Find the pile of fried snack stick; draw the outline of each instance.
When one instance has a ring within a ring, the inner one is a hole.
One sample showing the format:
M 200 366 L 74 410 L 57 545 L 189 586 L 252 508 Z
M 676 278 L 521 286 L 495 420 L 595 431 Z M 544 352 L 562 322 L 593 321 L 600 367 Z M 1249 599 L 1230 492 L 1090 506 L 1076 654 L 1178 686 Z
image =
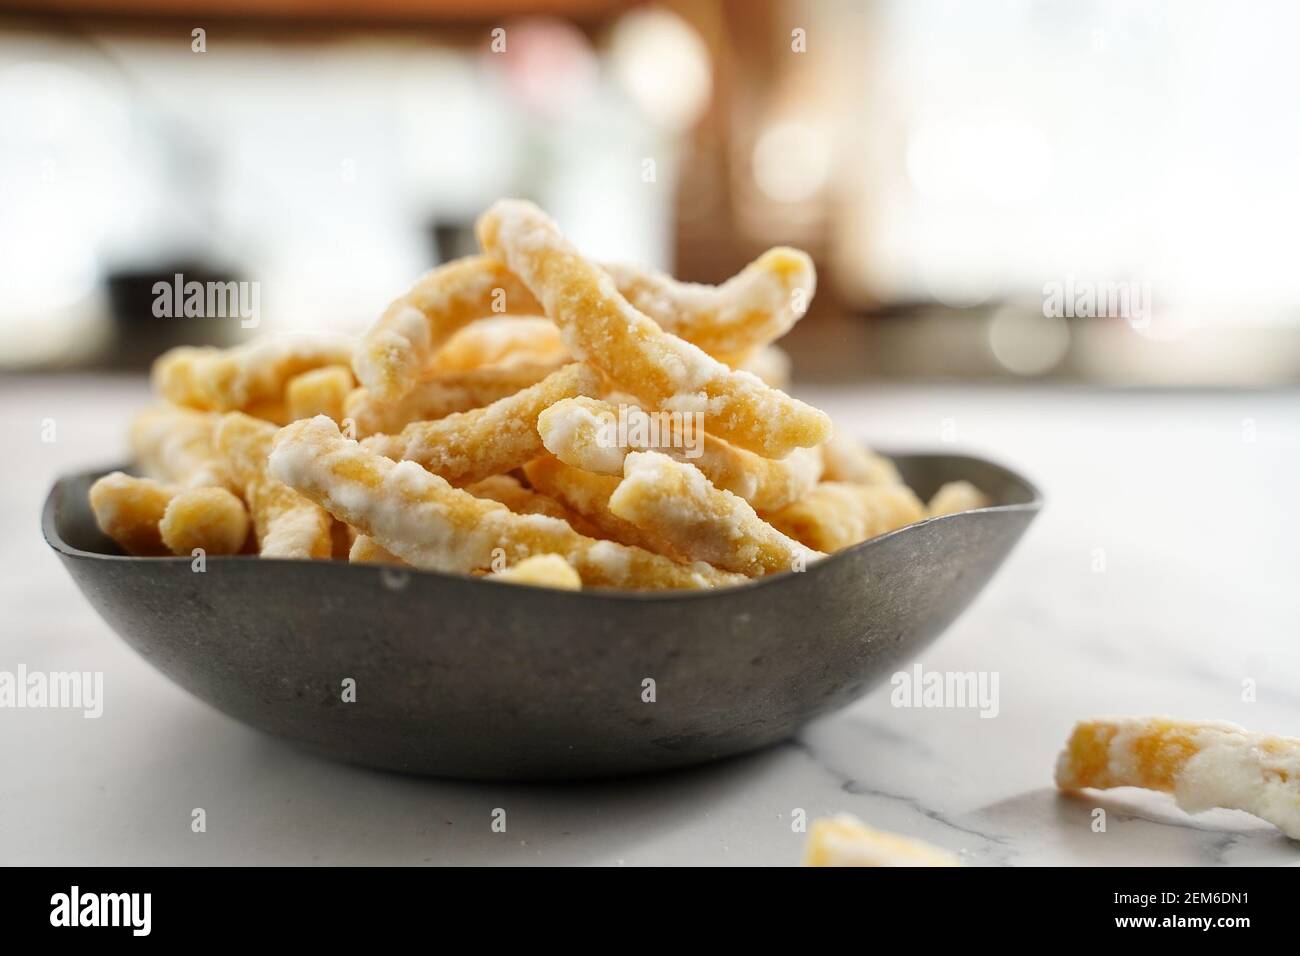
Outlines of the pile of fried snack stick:
M 156 361 L 152 380 L 162 403 L 141 413 L 131 425 L 130 441 L 142 478 L 114 472 L 94 483 L 89 498 L 101 528 L 133 556 L 256 553 L 264 557 L 385 563 L 558 588 L 712 589 L 803 567 L 829 553 L 931 516 L 982 507 L 990 502 L 968 482 L 951 482 L 925 504 L 904 484 L 891 461 L 834 432 L 827 415 L 783 393 L 789 364 L 773 343 L 803 315 L 816 286 L 812 262 L 802 251 L 775 247 L 719 287 L 689 284 L 652 271 L 585 260 L 543 212 L 528 202 L 504 199 L 477 222 L 481 253 L 437 267 L 391 304 L 361 339 L 323 334 L 270 338 L 229 349 L 177 348 Z M 1191 810 L 1218 805 L 1248 809 L 1300 838 L 1300 740 L 1249 734 L 1231 725 L 1136 719 L 1080 723 L 1057 771 L 1063 789 L 1136 785 L 1171 792 Z M 942 853 L 841 817 L 816 822 L 810 835 L 809 863 L 950 863 Z M 640 428 L 655 415 L 675 428 Z
M 404 563 L 420 568 L 565 588 L 669 589 L 714 588 L 781 571 L 799 570 L 829 553 L 932 515 L 981 507 L 985 497 L 966 481 L 947 485 L 927 504 L 917 499 L 888 460 L 833 432 L 828 416 L 782 392 L 787 364 L 772 343 L 800 319 L 815 289 L 810 257 L 792 248 L 773 248 L 721 286 L 690 285 L 642 268 L 600 265 L 582 257 L 541 210 L 526 201 L 500 201 L 477 224 L 482 253 L 435 268 L 390 306 L 360 341 L 328 333 L 270 338 L 229 349 L 179 347 L 160 357 L 153 371 L 154 388 L 165 403 L 141 413 L 130 430 L 140 477 L 111 473 L 93 487 L 90 500 L 103 530 L 135 555 L 223 555 L 254 551 L 264 557 Z

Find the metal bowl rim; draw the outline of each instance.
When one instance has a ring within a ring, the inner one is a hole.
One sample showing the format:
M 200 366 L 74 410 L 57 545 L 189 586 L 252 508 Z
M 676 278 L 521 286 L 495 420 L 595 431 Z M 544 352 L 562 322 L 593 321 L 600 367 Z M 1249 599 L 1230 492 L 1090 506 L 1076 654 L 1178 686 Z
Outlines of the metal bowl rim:
M 658 590 L 644 591 L 592 588 L 577 592 L 519 583 L 513 587 L 549 594 L 557 600 L 583 601 L 598 598 L 628 602 L 708 600 L 780 584 L 798 573 L 807 574 L 862 555 L 890 540 L 936 522 L 964 520 L 969 515 L 992 513 L 1036 512 L 1042 509 L 1044 499 L 1038 487 L 1015 471 L 995 461 L 972 454 L 945 452 L 884 453 L 894 458 L 942 458 L 972 462 L 1000 470 L 1029 493 L 1029 500 L 1019 503 L 997 505 L 926 518 L 833 553 L 801 572 L 786 571 L 718 588 L 695 590 Z M 46 496 L 41 521 L 43 536 L 50 547 L 61 554 L 80 560 L 116 562 L 189 564 L 193 558 L 183 556 L 143 557 L 107 554 L 80 549 L 69 544 L 58 534 L 56 519 L 64 487 L 75 479 L 102 475 L 117 470 L 129 470 L 129 465 L 97 469 L 88 469 L 61 475 L 55 481 Z M 309 567 L 317 569 L 361 568 L 407 574 L 416 579 L 468 582 L 485 587 L 499 587 L 470 576 L 416 568 L 369 564 L 356 565 L 340 561 L 297 559 L 265 559 L 255 555 L 234 555 L 208 557 L 207 564 L 271 564 L 291 568 Z

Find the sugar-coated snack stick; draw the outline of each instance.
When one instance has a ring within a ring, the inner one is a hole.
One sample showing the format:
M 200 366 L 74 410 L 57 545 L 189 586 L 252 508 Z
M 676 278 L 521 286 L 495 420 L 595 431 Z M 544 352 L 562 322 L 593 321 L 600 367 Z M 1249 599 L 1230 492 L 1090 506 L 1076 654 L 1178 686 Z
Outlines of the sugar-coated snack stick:
M 777 247 L 767 251 L 732 278 L 717 286 L 683 282 L 652 270 L 617 264 L 604 265 L 622 296 L 639 311 L 654 318 L 664 330 L 690 341 L 712 356 L 729 364 L 753 353 L 784 335 L 805 312 L 816 289 L 816 272 L 809 255 L 793 248 Z
M 391 434 L 399 432 L 413 422 L 440 419 L 452 414 L 483 407 L 538 383 L 568 363 L 562 360 L 530 362 L 432 375 L 422 380 L 398 400 L 383 401 L 365 387 L 352 390 L 344 404 L 344 418 L 352 421 L 356 437 L 360 438 L 379 433 Z
M 390 304 L 363 337 L 352 364 L 359 381 L 383 402 L 398 399 L 414 387 L 430 358 L 457 331 L 474 320 L 502 312 L 506 314 L 540 314 L 542 310 L 529 290 L 497 260 L 482 256 L 471 256 L 439 266 L 420 278 L 408 292 Z
M 542 312 L 532 293 L 494 257 L 471 256 L 442 265 L 421 277 L 407 293 L 390 304 L 362 340 L 353 362 L 358 379 L 382 401 L 395 401 L 415 386 L 426 366 L 463 369 L 453 337 L 473 321 L 498 315 L 525 316 Z M 630 266 L 609 266 L 650 317 L 688 340 L 698 333 L 702 349 L 741 360 L 788 330 L 810 300 L 816 281 L 811 261 L 798 250 L 773 249 L 719 288 L 686 284 Z
M 821 455 L 814 449 L 797 449 L 783 459 L 767 459 L 706 434 L 691 416 L 684 416 L 670 427 L 635 406 L 616 406 L 604 400 L 581 397 L 559 401 L 538 416 L 538 431 L 547 450 L 566 463 L 585 470 L 610 475 L 622 475 L 625 455 L 630 451 L 655 450 L 698 468 L 716 488 L 729 491 L 749 501 L 757 511 L 776 510 L 805 496 L 816 485 L 821 473 Z
M 130 427 L 129 441 L 136 464 L 150 476 L 186 487 L 215 486 L 235 490 L 235 484 L 227 466 L 215 450 L 213 436 L 218 416 L 174 405 L 161 405 L 145 409 L 135 417 Z
M 559 362 L 569 358 L 559 331 L 546 317 L 501 315 L 478 320 L 458 331 L 433 355 L 425 373 L 446 374 L 521 362 Z
M 743 498 L 712 486 L 699 470 L 655 451 L 629 453 L 624 462 L 624 477 L 609 499 L 609 509 L 616 515 L 665 539 L 687 556 L 753 577 L 783 571 L 800 570 L 823 555 L 789 538 L 760 518 Z
M 330 333 L 268 335 L 240 346 L 225 349 L 213 347 L 179 347 L 166 352 L 155 361 L 152 372 L 155 391 L 170 402 L 208 411 L 262 411 L 261 417 L 271 417 L 263 413 L 283 400 L 284 390 L 289 380 L 300 373 L 327 365 L 350 365 L 356 342 L 349 336 Z
M 962 480 L 945 483 L 933 496 L 927 506 L 928 513 L 931 517 L 978 509 L 988 506 L 992 501 L 972 483 Z
M 406 562 L 381 546 L 372 538 L 366 535 L 358 535 L 353 542 L 348 553 L 348 560 L 352 563 L 372 563 L 398 565 L 405 566 Z
M 766 384 L 774 389 L 787 390 L 791 381 L 792 361 L 787 352 L 775 345 L 770 345 L 761 349 L 735 366 L 742 371 L 747 371 L 755 375 Z
M 172 553 L 163 542 L 159 529 L 159 523 L 176 492 L 175 488 L 151 479 L 134 477 L 119 471 L 102 476 L 90 488 L 89 501 L 99 527 L 128 553 L 137 556 L 158 556 Z
M 455 485 L 463 485 L 519 467 L 543 450 L 536 420 L 541 412 L 559 400 L 583 394 L 596 394 L 602 386 L 600 375 L 582 363 L 573 363 L 548 376 L 539 383 L 484 407 L 451 415 L 435 421 L 411 423 L 397 435 L 374 435 L 365 440 L 370 451 L 397 460 L 412 460 Z
M 906 485 L 864 485 L 845 482 L 821 482 L 804 498 L 764 516 L 770 523 L 784 533 L 808 546 L 824 552 L 833 552 L 926 518 L 925 506 Z
M 564 520 L 580 533 L 589 537 L 601 537 L 599 530 L 581 516 L 568 508 L 553 496 L 536 489 L 525 487 L 514 477 L 502 474 L 490 477 L 465 486 L 464 490 L 478 497 L 499 502 L 517 514 L 540 514 Z
M 1167 717 L 1125 717 L 1079 721 L 1056 765 L 1055 781 L 1062 790 L 1131 786 L 1170 793 L 1179 807 L 1191 813 L 1218 807 L 1243 810 L 1272 823 L 1292 839 L 1300 840 L 1300 738 L 1254 733 L 1229 722 L 1180 720 Z
M 524 465 L 524 473 L 534 488 L 562 503 L 579 521 L 573 522 L 575 529 L 589 536 L 606 538 L 619 543 L 642 548 L 681 561 L 686 559 L 682 553 L 662 537 L 651 531 L 645 530 L 614 514 L 609 507 L 609 499 L 621 479 L 614 476 L 595 473 L 570 466 L 546 452 Z
M 138 556 L 191 555 L 196 547 L 213 556 L 239 553 L 247 537 L 248 516 L 242 501 L 228 490 L 218 487 L 186 488 L 115 472 L 98 479 L 90 490 L 90 503 L 100 527 L 129 553 Z
M 872 451 L 860 443 L 838 432 L 820 448 L 823 464 L 823 479 L 827 481 L 847 482 L 872 485 L 885 484 L 904 484 L 892 460 Z
M 833 817 L 814 820 L 810 829 L 805 852 L 804 865 L 814 867 L 953 867 L 962 865 L 954 855 L 924 842 L 868 827 L 851 814 L 840 814 Z
M 249 518 L 243 502 L 231 492 L 223 488 L 207 487 L 180 490 L 167 505 L 158 527 L 163 542 L 172 554 L 189 555 L 199 548 L 207 555 L 232 555 L 240 552 L 248 536 Z
M 483 250 L 501 259 L 542 300 L 547 315 L 559 326 L 570 354 L 602 370 L 617 386 L 635 394 L 651 407 L 670 411 L 704 412 L 709 431 L 739 446 L 771 458 L 783 457 L 795 448 L 816 446 L 830 437 L 830 423 L 825 414 L 763 384 L 755 375 L 730 369 L 695 346 L 663 330 L 619 295 L 612 279 L 597 266 L 581 257 L 545 214 L 531 203 L 515 200 L 498 201 L 478 220 L 477 232 Z
M 232 412 L 219 419 L 214 438 L 217 448 L 226 459 L 250 512 L 260 555 L 269 558 L 330 558 L 333 552 L 332 519 L 325 510 L 296 492 L 268 472 L 268 458 L 277 430 L 275 426 L 242 413 Z
M 514 566 L 487 576 L 489 580 L 520 584 L 527 584 L 565 590 L 581 590 L 582 582 L 580 575 L 563 557 L 557 554 L 541 554 L 528 557 Z
M 324 414 L 337 421 L 342 421 L 345 402 L 354 387 L 354 379 L 350 367 L 346 365 L 327 366 L 301 373 L 288 381 L 285 391 L 285 401 L 288 420 L 313 417 L 318 414 Z
M 510 566 L 534 554 L 554 553 L 566 558 L 587 585 L 624 588 L 663 588 L 696 589 L 734 583 L 740 579 L 703 563 L 684 565 L 641 549 L 583 537 L 562 521 L 542 515 L 516 515 L 502 504 L 473 496 L 411 462 L 396 463 L 342 437 L 335 423 L 322 416 L 293 423 L 279 432 L 269 466 L 275 476 L 415 567 L 464 573 L 491 567 L 494 557 Z

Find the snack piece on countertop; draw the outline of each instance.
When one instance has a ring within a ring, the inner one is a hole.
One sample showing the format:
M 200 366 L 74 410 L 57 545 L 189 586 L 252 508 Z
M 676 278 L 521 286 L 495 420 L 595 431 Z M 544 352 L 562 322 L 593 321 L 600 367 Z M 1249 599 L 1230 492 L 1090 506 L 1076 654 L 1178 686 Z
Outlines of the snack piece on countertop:
M 1213 808 L 1241 809 L 1272 823 L 1291 839 L 1300 839 L 1300 738 L 1250 732 L 1228 721 L 1186 720 L 1159 716 L 1096 719 L 1078 722 L 1058 760 L 1054 779 L 1062 790 L 1131 786 L 1170 793 L 1179 807 L 1191 814 Z
M 954 855 L 920 841 L 868 827 L 852 815 L 841 814 L 813 821 L 808 838 L 804 861 L 806 866 L 823 867 L 950 867 L 962 865 Z

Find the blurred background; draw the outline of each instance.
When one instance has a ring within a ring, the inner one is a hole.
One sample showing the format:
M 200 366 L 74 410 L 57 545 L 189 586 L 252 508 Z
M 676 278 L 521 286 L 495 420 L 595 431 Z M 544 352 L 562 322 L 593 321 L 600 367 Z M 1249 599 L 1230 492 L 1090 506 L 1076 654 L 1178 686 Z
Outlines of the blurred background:
M 652 3 L 580 0 L 0 0 L 0 365 L 8 372 L 75 368 L 138 369 L 173 343 L 227 343 L 263 331 L 326 328 L 360 331 L 425 268 L 471 249 L 473 216 L 503 194 L 535 198 L 591 256 L 646 262 L 690 280 L 719 282 L 773 243 L 800 245 L 817 259 L 820 289 L 811 311 L 786 341 L 800 381 L 835 383 L 870 380 L 1051 381 L 1132 386 L 1291 386 L 1300 381 L 1300 285 L 1295 228 L 1300 216 L 1300 57 L 1300 4 L 1119 0 L 706 0 Z M 251 280 L 260 286 L 260 327 L 222 318 L 155 317 L 153 283 L 181 273 L 186 279 Z

